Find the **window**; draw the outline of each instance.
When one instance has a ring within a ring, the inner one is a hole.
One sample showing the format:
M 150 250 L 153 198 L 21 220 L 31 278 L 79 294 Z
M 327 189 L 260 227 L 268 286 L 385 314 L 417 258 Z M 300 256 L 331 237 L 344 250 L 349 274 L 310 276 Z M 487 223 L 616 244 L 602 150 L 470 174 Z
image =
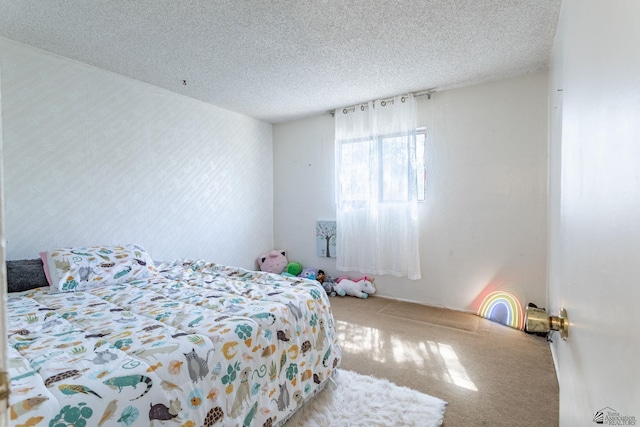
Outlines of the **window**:
M 362 139 L 343 142 L 341 152 L 342 156 L 341 166 L 349 169 L 349 173 L 341 175 L 342 196 L 344 201 L 366 201 L 371 199 L 370 188 L 368 181 L 369 174 L 379 174 L 380 187 L 378 197 L 381 202 L 394 202 L 407 201 L 409 197 L 409 179 L 412 179 L 409 169 L 410 154 L 409 150 L 410 144 L 405 136 L 385 136 L 377 138 L 375 142 L 370 139 Z M 416 132 L 415 156 L 416 160 L 416 182 L 418 201 L 426 201 L 426 128 L 419 128 Z M 394 178 L 400 176 L 407 177 L 407 181 Z M 377 162 L 370 163 L 371 158 L 378 158 Z
M 337 223 L 336 250 L 336 269 L 340 271 L 357 271 L 367 274 L 388 274 L 413 280 L 420 279 L 419 234 L 419 216 L 417 212 L 418 186 L 424 195 L 424 177 L 425 131 L 419 128 L 420 135 L 416 138 L 416 106 L 413 94 L 395 96 L 392 100 L 370 101 L 366 104 L 343 109 L 342 114 L 335 114 L 336 219 Z M 419 163 L 422 171 L 416 172 Z

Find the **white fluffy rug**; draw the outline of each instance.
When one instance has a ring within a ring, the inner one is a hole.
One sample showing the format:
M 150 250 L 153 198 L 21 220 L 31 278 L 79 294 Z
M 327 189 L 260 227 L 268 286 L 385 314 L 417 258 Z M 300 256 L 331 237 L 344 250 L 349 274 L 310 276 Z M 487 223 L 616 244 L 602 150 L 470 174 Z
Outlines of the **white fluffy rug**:
M 346 370 L 339 370 L 333 377 L 338 387 L 330 382 L 326 386 L 316 397 L 306 404 L 286 423 L 284 427 L 332 427 L 413 426 L 428 427 L 442 425 L 446 402 L 436 398 L 405 387 L 398 386 L 386 380 L 365 376 Z

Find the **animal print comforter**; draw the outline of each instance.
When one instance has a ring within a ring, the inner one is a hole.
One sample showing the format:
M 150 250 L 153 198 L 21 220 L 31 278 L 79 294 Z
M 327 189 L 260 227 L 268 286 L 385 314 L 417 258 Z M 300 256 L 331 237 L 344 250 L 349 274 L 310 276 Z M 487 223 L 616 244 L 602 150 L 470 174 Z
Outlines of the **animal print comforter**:
M 327 295 L 317 282 L 198 261 L 177 260 L 159 265 L 157 275 L 121 285 L 109 285 L 82 292 L 52 293 L 46 288 L 11 294 L 8 299 L 9 358 L 11 383 L 10 416 L 12 426 L 113 426 L 124 427 L 160 424 L 184 427 L 207 426 L 273 426 L 281 424 L 308 399 L 320 390 L 341 360 Z

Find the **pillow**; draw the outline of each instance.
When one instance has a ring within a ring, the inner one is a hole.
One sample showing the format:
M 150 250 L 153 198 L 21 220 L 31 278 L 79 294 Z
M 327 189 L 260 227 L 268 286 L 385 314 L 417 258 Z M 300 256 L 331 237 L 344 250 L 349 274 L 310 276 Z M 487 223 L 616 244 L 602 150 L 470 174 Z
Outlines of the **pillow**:
M 46 279 L 42 261 L 39 259 L 26 259 L 20 260 L 6 261 L 7 277 L 8 292 L 17 292 L 24 291 L 40 287 L 48 286 L 48 283 Z
M 126 245 L 80 247 L 55 249 L 47 252 L 46 256 L 51 284 L 53 292 L 61 292 L 80 291 L 107 285 L 117 285 L 144 278 L 157 273 L 153 261 L 147 252 L 141 246 L 133 244 Z
M 47 252 L 40 252 L 39 255 L 42 262 L 43 267 L 45 276 L 47 281 L 50 286 L 51 284 L 50 272 L 49 270 L 47 256 Z

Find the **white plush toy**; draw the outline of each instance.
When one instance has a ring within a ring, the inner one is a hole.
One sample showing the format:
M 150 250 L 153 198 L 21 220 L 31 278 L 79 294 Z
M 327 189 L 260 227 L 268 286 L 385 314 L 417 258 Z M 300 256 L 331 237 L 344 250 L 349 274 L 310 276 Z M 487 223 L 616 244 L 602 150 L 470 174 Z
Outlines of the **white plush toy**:
M 356 297 L 363 298 L 363 299 L 376 292 L 375 288 L 372 283 L 368 280 L 353 281 L 349 279 L 343 278 L 335 286 L 336 292 L 340 293 L 340 290 L 344 290 L 347 294 Z

